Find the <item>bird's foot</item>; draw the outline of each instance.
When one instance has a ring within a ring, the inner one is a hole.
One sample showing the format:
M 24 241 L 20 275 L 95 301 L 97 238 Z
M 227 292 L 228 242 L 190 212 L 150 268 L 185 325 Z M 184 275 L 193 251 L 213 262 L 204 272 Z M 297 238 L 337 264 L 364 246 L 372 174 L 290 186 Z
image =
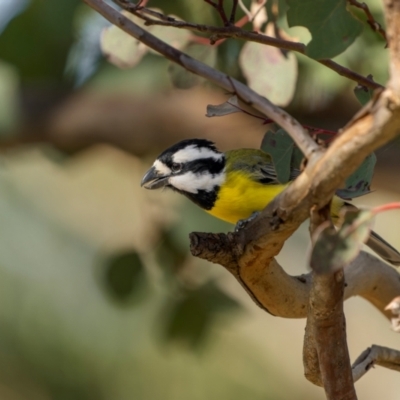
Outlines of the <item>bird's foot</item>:
M 260 213 L 260 211 L 256 211 L 252 213 L 251 216 L 246 219 L 239 220 L 236 224 L 235 227 L 235 232 L 237 232 L 240 230 L 244 229 L 248 224 L 250 222 L 256 218 Z

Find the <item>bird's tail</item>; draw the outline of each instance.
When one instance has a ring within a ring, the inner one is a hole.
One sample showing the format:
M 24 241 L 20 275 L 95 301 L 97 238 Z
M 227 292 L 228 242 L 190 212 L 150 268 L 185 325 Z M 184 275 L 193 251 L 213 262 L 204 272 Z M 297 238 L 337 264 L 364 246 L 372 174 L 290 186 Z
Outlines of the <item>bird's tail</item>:
M 400 266 L 400 253 L 375 232 L 371 231 L 368 239 L 366 245 L 379 255 L 383 259 L 389 263 L 395 266 Z

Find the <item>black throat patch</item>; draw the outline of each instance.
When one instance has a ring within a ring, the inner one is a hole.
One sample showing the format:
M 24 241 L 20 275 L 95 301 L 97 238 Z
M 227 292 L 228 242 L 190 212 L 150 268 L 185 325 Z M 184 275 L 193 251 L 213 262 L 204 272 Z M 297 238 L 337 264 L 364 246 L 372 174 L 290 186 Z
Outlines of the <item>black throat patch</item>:
M 212 158 L 208 158 L 204 159 L 199 159 L 189 162 L 185 165 L 184 170 L 189 171 L 200 175 L 206 173 L 210 174 L 214 176 L 222 173 L 225 166 L 225 158 L 220 160 L 216 160 Z M 208 190 L 200 189 L 195 193 L 180 191 L 179 192 L 183 194 L 197 205 L 206 210 L 211 210 L 216 202 L 220 188 L 220 186 L 216 185 L 210 190 L 209 188 Z
M 197 205 L 206 210 L 211 210 L 213 207 L 217 199 L 220 187 L 216 185 L 212 191 L 199 190 L 197 193 L 192 193 L 180 191 L 179 192 L 183 194 L 193 202 Z

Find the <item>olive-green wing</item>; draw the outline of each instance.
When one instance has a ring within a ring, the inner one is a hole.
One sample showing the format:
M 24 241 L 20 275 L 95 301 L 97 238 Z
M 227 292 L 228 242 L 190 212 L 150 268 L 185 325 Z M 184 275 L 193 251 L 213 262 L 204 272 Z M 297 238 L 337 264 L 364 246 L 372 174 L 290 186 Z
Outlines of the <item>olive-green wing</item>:
M 274 185 L 281 184 L 278 180 L 274 166 L 269 155 L 261 150 L 253 149 L 241 149 L 237 150 L 233 150 L 226 153 L 227 167 L 227 171 L 229 174 L 229 170 L 236 171 L 240 170 L 245 172 L 250 175 L 252 180 L 268 185 Z M 291 169 L 290 181 L 294 180 L 301 172 L 297 169 Z

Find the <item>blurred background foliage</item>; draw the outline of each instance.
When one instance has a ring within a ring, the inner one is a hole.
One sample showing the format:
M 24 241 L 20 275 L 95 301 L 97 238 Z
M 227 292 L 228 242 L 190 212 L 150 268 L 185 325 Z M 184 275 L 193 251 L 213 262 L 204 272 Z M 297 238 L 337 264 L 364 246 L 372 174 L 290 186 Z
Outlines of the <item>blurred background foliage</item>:
M 107 62 L 100 52 L 99 36 L 108 23 L 78 0 L 0 0 L 0 265 L 0 398 L 5 400 L 24 399 L 244 399 L 301 399 L 322 398 L 322 392 L 303 379 L 301 352 L 304 321 L 277 320 L 258 309 L 224 269 L 192 258 L 187 250 L 189 231 L 226 231 L 231 227 L 208 216 L 184 199 L 167 192 L 152 194 L 138 187 L 142 175 L 159 151 L 176 141 L 188 137 L 205 137 L 216 141 L 220 148 L 259 147 L 265 128 L 257 119 L 240 114 L 208 119 L 204 117 L 206 105 L 224 102 L 227 95 L 208 84 L 185 91 L 174 89 L 168 74 L 169 62 L 149 52 L 135 68 L 121 70 Z M 339 129 L 360 107 L 353 93 L 355 84 L 302 55 L 297 55 L 298 73 L 295 95 L 287 109 L 303 123 L 329 129 Z M 371 306 L 360 300 L 352 300 L 346 304 L 352 358 L 372 343 L 395 347 L 399 339 L 388 328 L 388 324 Z M 361 36 L 336 61 L 383 84 L 387 78 L 387 52 L 382 39 L 365 25 Z M 373 204 L 398 199 L 399 144 L 395 142 L 378 153 L 378 166 L 374 183 L 375 192 L 358 203 Z M 375 370 L 356 385 L 361 399 L 397 399 L 399 386 L 396 372 Z M 215 11 L 203 1 L 151 1 L 151 5 L 190 21 L 219 25 Z M 304 273 L 308 242 L 306 227 L 290 240 L 279 258 L 292 274 Z M 244 43 L 230 39 L 218 47 L 212 62 L 221 70 L 244 80 L 237 61 Z M 398 226 L 399 212 L 380 217 L 376 229 L 399 248 Z M 311 39 L 305 27 L 288 28 L 283 16 L 278 23 L 287 33 L 306 42 Z M 372 0 L 367 3 L 377 19 L 382 22 L 381 2 Z

